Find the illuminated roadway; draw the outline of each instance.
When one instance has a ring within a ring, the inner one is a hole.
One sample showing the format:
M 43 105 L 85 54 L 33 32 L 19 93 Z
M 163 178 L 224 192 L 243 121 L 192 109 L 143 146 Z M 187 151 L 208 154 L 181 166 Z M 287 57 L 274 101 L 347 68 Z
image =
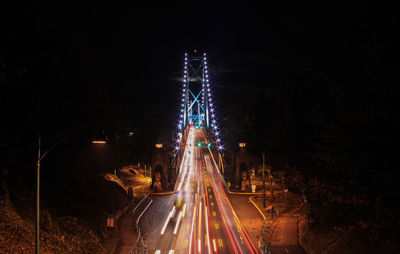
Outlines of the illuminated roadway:
M 159 206 L 154 208 L 146 217 L 151 229 L 146 235 L 146 253 L 259 253 L 245 231 L 233 209 L 224 189 L 221 174 L 217 171 L 217 166 L 209 148 L 196 146 L 194 141 L 202 140 L 206 142 L 202 129 L 190 128 L 182 162 L 175 188 L 176 194 L 165 197 L 159 198 Z

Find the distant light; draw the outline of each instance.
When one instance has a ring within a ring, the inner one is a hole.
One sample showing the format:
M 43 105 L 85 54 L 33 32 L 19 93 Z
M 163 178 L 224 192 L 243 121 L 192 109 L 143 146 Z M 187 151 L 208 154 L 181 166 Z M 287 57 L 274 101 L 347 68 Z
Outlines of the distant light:
M 220 142 L 220 139 L 217 139 L 217 142 Z
M 194 51 L 196 54 L 197 50 L 197 49 L 195 49 Z
M 163 145 L 162 143 L 159 143 L 155 144 L 155 147 L 159 149 L 160 149 L 164 146 Z
M 246 142 L 240 142 L 239 145 L 239 147 L 243 148 L 246 147 Z
M 130 137 L 134 135 L 134 132 L 130 131 L 132 132 L 129 132 L 128 134 Z
M 108 143 L 104 140 L 92 140 L 92 143 L 95 144 L 105 144 Z
M 218 149 L 221 150 L 224 148 L 221 146 L 219 146 Z

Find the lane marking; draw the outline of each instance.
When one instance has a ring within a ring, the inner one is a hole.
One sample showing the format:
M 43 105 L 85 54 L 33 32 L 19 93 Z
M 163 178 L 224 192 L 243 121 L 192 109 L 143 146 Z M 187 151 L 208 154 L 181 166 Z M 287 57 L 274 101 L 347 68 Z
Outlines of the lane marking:
M 216 242 L 214 238 L 213 240 L 213 246 L 214 252 L 217 252 Z
M 187 248 L 188 240 L 186 238 L 184 241 L 184 248 Z
M 215 227 L 218 231 L 219 227 L 219 224 L 217 223 L 215 223 Z
M 214 206 L 214 204 L 215 203 L 211 202 L 211 206 Z
M 216 212 L 214 210 L 213 212 L 213 216 L 216 216 Z
M 223 247 L 223 244 L 222 239 L 218 239 L 218 243 L 221 248 Z

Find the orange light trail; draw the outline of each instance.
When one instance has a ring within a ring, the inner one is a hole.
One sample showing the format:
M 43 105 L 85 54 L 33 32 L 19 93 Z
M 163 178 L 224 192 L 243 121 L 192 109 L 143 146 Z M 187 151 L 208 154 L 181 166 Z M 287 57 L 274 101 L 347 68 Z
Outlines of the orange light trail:
M 193 212 L 193 218 L 192 223 L 190 236 L 189 247 L 189 252 L 187 253 L 191 254 L 192 242 L 193 234 L 193 230 L 195 222 L 196 208 L 197 207 L 194 207 Z

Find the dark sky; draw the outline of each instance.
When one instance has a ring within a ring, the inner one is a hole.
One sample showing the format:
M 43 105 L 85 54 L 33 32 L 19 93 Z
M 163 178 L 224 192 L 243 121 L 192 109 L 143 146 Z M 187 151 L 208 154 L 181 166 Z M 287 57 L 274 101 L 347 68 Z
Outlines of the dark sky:
M 222 107 L 227 107 L 237 88 L 249 87 L 249 89 L 272 86 L 287 76 L 306 69 L 310 66 L 334 61 L 337 49 L 352 43 L 352 34 L 365 30 L 375 29 L 385 21 L 387 8 L 366 2 L 362 5 L 352 6 L 339 6 L 334 1 L 313 3 L 265 2 L 263 6 L 246 4 L 234 5 L 197 3 L 191 7 L 187 3 L 173 4 L 151 2 L 145 6 L 117 4 L 112 2 L 90 5 L 78 3 L 56 1 L 50 5 L 37 3 L 31 6 L 13 6 L 3 18 L 6 25 L 3 32 L 1 56 L 8 65 L 14 68 L 27 68 L 30 82 L 28 87 L 19 88 L 32 103 L 21 106 L 31 108 L 30 114 L 39 114 L 42 118 L 42 124 L 51 125 L 55 122 L 97 120 L 109 117 L 114 118 L 143 120 L 156 119 L 168 124 L 175 119 L 178 89 L 181 84 L 177 79 L 181 75 L 183 53 L 195 49 L 207 51 L 218 102 Z

